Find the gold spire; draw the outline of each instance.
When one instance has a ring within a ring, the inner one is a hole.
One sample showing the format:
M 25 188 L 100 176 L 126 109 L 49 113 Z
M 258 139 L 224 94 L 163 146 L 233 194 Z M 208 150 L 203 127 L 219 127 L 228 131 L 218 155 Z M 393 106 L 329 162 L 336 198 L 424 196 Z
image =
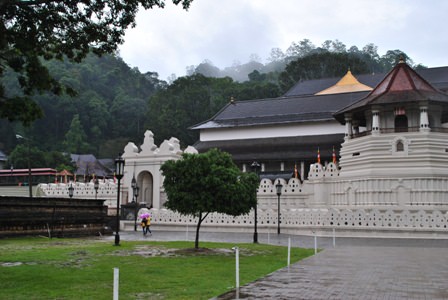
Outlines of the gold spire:
M 372 90 L 372 88 L 359 82 L 352 74 L 349 67 L 349 69 L 344 77 L 343 77 L 334 85 L 315 94 L 316 95 L 337 94 L 342 93 L 355 92 L 364 91 L 368 91 Z

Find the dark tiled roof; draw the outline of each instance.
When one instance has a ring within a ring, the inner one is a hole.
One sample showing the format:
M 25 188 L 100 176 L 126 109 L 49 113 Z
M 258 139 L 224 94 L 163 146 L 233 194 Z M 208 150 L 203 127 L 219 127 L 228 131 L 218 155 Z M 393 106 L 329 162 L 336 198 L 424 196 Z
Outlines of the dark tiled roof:
M 75 172 L 76 175 L 90 175 L 94 174 L 101 177 L 108 176 L 112 175 L 112 171 L 108 168 L 104 166 L 98 161 L 94 155 L 90 154 L 84 154 L 80 155 L 76 154 L 71 154 L 71 160 L 75 163 L 77 168 Z
M 433 86 L 438 89 L 443 91 L 448 92 L 448 67 L 439 67 L 435 68 L 432 68 L 420 70 L 415 71 L 424 78 Z
M 243 101 L 237 101 L 224 107 L 220 112 L 211 119 L 205 122 L 195 125 L 191 129 L 218 128 L 244 126 L 294 123 L 298 122 L 334 120 L 333 114 L 342 108 L 364 97 L 368 92 L 312 96 L 292 97 Z

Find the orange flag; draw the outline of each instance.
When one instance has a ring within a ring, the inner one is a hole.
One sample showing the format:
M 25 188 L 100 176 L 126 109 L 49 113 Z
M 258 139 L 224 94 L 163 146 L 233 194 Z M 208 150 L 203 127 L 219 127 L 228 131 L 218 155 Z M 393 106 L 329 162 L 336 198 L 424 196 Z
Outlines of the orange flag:
M 319 163 L 321 163 L 320 155 L 320 151 L 318 147 L 317 158 L 317 163 L 321 164 Z
M 298 178 L 298 173 L 297 164 L 295 164 L 294 167 L 294 178 L 298 179 L 296 178 Z

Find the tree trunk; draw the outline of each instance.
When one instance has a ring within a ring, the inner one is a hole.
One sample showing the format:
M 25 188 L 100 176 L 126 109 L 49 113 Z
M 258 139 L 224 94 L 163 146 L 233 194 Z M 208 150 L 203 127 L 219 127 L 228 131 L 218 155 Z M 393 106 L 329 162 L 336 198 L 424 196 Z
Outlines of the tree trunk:
M 195 249 L 198 249 L 199 247 L 199 232 L 202 221 L 207 217 L 209 213 L 206 213 L 204 217 L 202 219 L 202 212 L 199 213 L 199 218 L 198 223 L 196 229 L 195 245 Z

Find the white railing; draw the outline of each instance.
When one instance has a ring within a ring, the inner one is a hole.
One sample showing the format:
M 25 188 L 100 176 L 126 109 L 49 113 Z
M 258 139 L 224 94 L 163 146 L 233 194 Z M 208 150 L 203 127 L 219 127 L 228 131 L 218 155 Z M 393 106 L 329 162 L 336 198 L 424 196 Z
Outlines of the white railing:
M 288 229 L 313 228 L 324 228 L 374 230 L 425 231 L 443 231 L 448 233 L 448 213 L 435 210 L 431 211 L 419 210 L 415 211 L 407 210 L 377 210 L 379 209 L 365 210 L 363 209 L 351 210 L 346 209 L 340 210 L 332 208 L 330 209 L 299 209 L 281 210 L 281 226 Z M 202 224 L 205 226 L 224 227 L 230 228 L 239 227 L 243 228 L 253 226 L 254 222 L 253 210 L 250 214 L 235 217 L 223 214 L 213 213 L 209 214 Z M 198 220 L 192 216 L 185 216 L 170 210 L 164 209 L 151 209 L 153 224 L 164 225 L 195 225 Z M 273 210 L 258 210 L 257 218 L 260 228 L 277 225 L 277 211 Z

